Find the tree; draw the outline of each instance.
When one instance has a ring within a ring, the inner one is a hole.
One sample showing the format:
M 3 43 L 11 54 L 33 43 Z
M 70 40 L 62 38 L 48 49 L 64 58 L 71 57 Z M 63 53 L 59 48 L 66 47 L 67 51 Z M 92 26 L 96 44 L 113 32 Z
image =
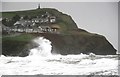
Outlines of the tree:
M 16 15 L 11 19 L 15 22 L 20 20 L 20 16 L 19 15 Z
M 6 19 L 6 18 L 2 20 L 2 24 L 6 25 L 7 24 Z
M 26 20 L 30 18 L 26 15 L 22 18 Z
M 2 20 L 2 24 L 3 24 L 8 27 L 9 27 L 13 26 L 14 22 L 11 20 L 7 21 L 6 18 Z

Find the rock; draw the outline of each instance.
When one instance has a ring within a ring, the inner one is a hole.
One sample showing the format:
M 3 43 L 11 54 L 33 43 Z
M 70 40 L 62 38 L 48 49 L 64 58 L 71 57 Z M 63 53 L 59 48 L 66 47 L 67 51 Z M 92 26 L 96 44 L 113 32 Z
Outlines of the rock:
M 82 53 L 86 54 L 93 53 L 97 55 L 115 55 L 116 53 L 116 49 L 107 41 L 105 37 L 100 35 L 92 34 L 89 33 L 89 35 L 85 34 L 87 35 L 64 35 L 60 34 L 62 35 L 58 34 L 41 34 L 41 36 L 43 36 L 48 39 L 52 42 L 53 50 L 52 48 L 52 53 L 56 53 L 64 55 L 71 54 L 78 54 Z
M 82 53 L 86 54 L 93 53 L 99 55 L 114 55 L 116 54 L 116 50 L 109 42 L 104 36 L 96 34 L 94 34 L 82 29 L 78 29 L 77 25 L 76 24 L 72 18 L 72 17 L 66 14 L 64 14 L 55 9 L 47 8 L 41 8 L 43 9 L 38 9 L 25 11 L 9 12 L 4 12 L 3 14 L 3 18 L 9 18 L 8 15 L 10 16 L 11 16 L 10 18 L 14 17 L 16 14 L 20 16 L 24 16 L 27 15 L 31 17 L 33 16 L 37 16 L 38 14 L 42 15 L 43 13 L 48 12 L 54 16 L 56 16 L 57 20 L 57 22 L 53 25 L 58 25 L 60 28 L 59 33 L 40 33 L 33 34 L 33 33 L 26 34 L 24 33 L 18 37 L 9 37 L 3 38 L 2 50 L 3 52 L 1 53 L 5 55 L 18 56 L 25 56 L 29 55 L 29 50 L 39 45 L 37 45 L 30 41 L 33 40 L 35 38 L 40 37 L 44 37 L 52 42 L 52 50 L 51 52 L 53 53 L 65 55 L 72 54 L 78 54 Z M 8 14 L 13 14 L 11 15 Z M 51 26 L 53 26 L 52 24 Z

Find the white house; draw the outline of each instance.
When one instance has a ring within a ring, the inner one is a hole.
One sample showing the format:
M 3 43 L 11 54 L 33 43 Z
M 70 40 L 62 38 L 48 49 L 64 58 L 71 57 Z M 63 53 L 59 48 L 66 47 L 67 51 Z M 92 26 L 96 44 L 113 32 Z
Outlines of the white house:
M 57 22 L 56 21 L 56 17 L 55 16 L 51 16 L 50 18 L 50 22 L 53 23 Z

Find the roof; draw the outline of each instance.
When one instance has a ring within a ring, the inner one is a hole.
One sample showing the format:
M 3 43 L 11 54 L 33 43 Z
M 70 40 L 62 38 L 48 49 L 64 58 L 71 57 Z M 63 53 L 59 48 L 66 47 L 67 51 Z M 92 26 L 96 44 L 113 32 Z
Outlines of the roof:
M 53 19 L 57 18 L 54 16 L 50 16 L 50 18 L 55 18 Z
M 38 27 L 45 28 L 51 28 L 48 26 L 40 26 Z
M 31 20 L 41 20 L 41 18 L 34 18 Z
M 58 25 L 51 25 L 51 28 L 54 28 L 59 29 L 61 27 Z
M 33 23 L 29 20 L 19 20 L 21 21 L 17 21 L 17 22 L 13 24 L 15 25 L 19 24 L 26 25 L 31 25 Z

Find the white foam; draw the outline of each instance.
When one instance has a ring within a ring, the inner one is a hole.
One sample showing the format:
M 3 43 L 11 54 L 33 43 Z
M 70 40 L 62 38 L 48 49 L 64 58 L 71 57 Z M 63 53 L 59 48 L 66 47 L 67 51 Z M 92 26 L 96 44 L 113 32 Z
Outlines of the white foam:
M 51 42 L 48 40 L 42 37 L 36 39 L 34 39 L 34 42 L 40 45 L 36 48 L 31 49 L 30 52 L 30 56 L 50 56 L 51 55 L 52 45 L 51 47 Z
M 29 56 L 25 57 L 6 57 L 2 55 L 0 58 L 0 75 L 35 75 L 39 74 L 50 75 L 88 75 L 92 74 L 99 75 L 110 75 L 108 74 L 114 75 L 118 75 L 118 60 L 113 57 L 115 56 L 112 55 L 108 56 L 107 54 L 106 56 L 100 55 L 91 54 L 89 55 L 84 54 L 74 55 L 65 55 L 67 56 L 59 55 L 52 55 L 51 52 L 52 46 L 50 41 L 42 37 L 32 40 L 39 45 L 38 47 L 31 49 L 30 54 Z

